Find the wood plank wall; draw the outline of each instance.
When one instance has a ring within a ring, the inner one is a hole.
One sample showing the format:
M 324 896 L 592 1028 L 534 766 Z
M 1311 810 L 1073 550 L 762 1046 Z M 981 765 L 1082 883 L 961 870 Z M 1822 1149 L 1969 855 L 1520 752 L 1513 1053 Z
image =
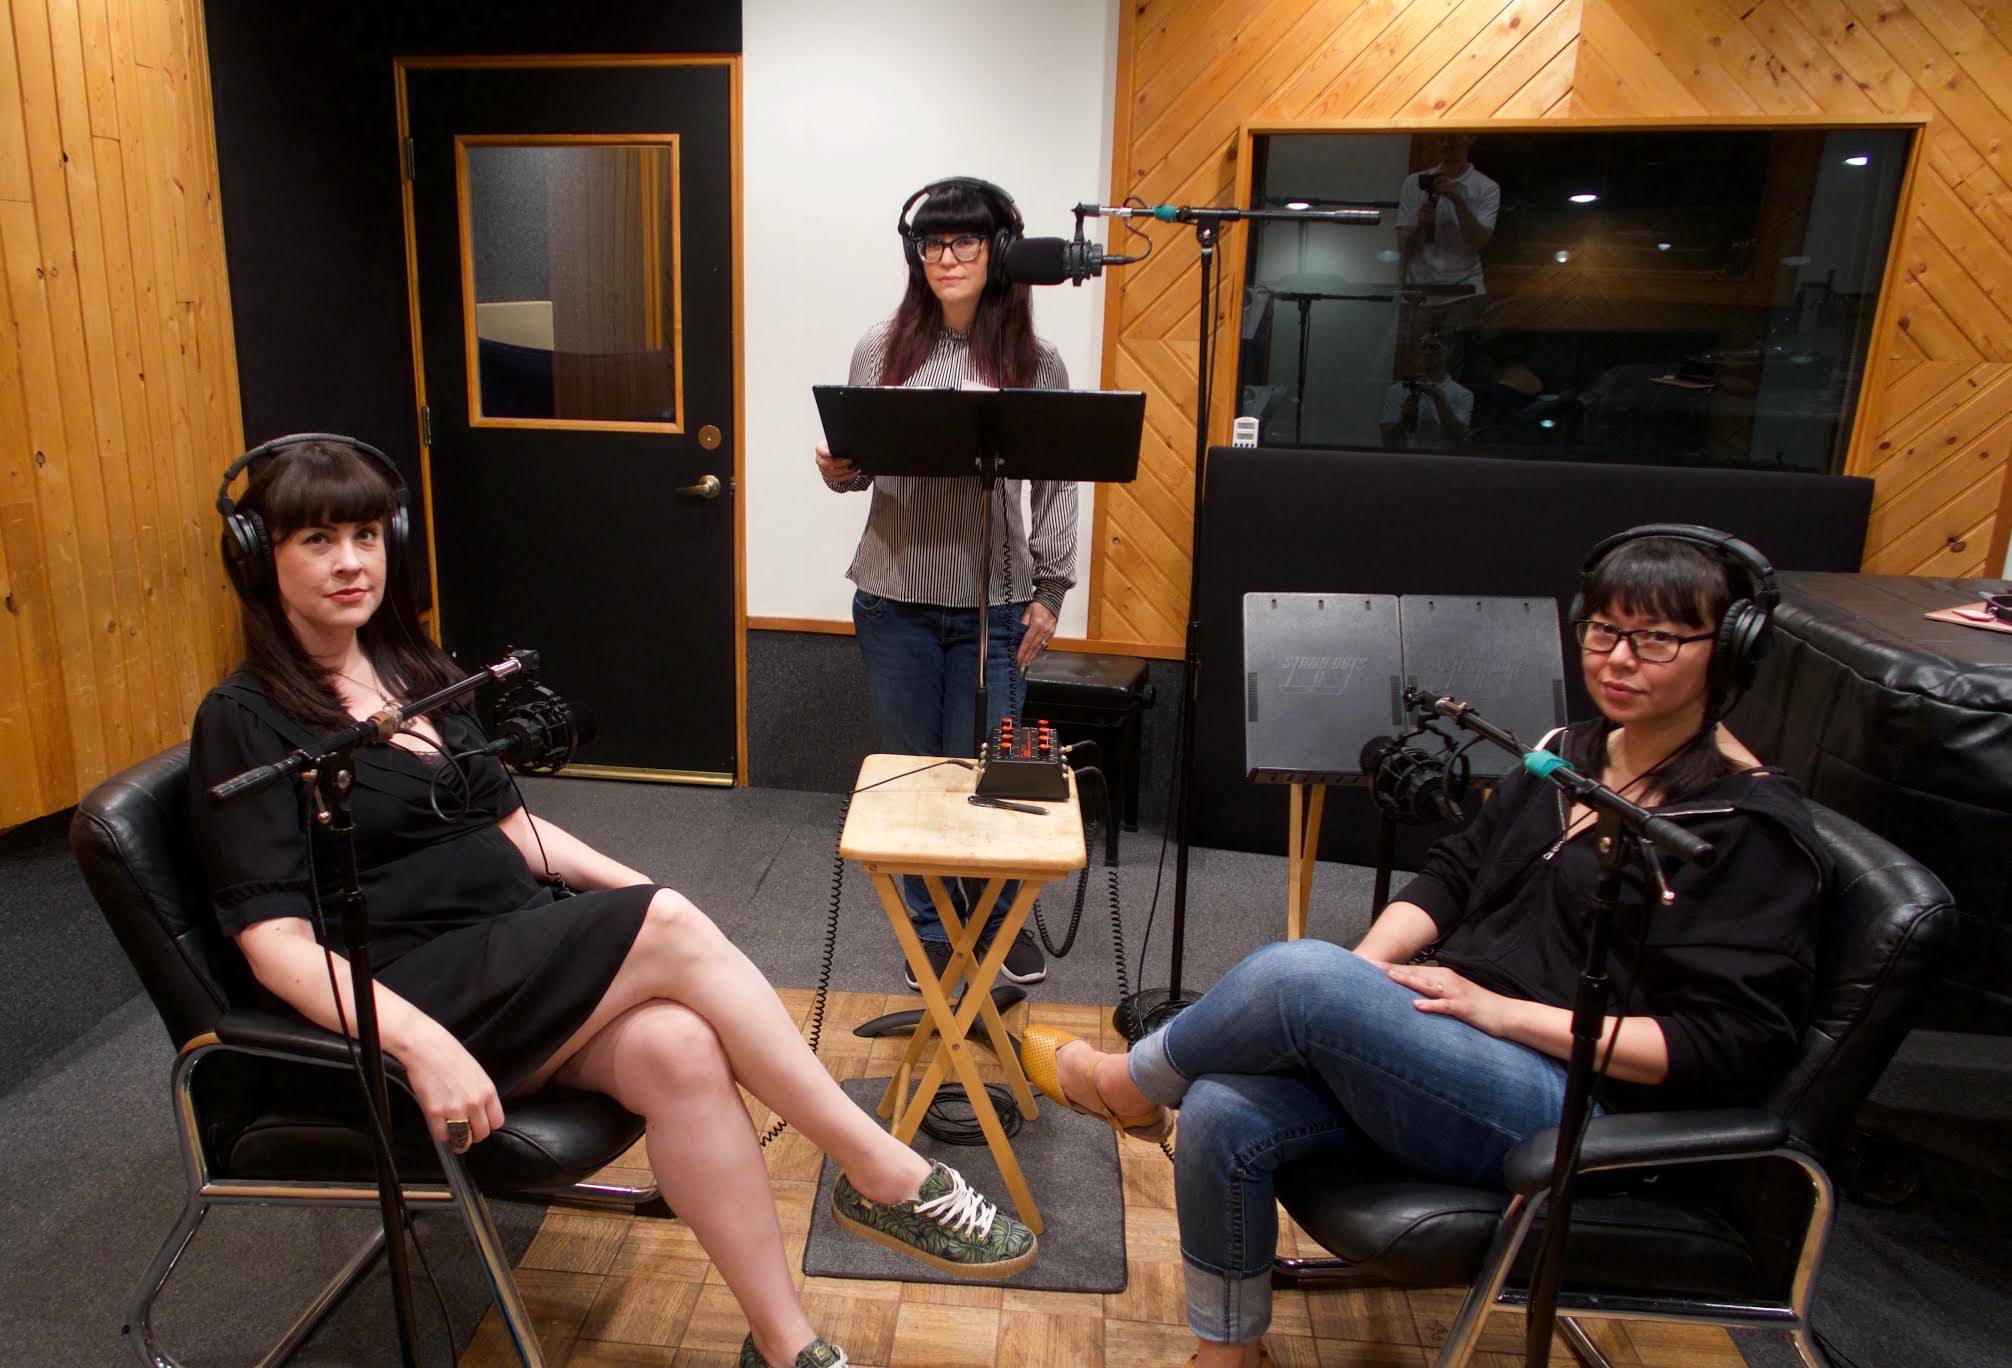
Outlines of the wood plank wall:
M 2012 514 L 2012 146 L 2012 8 L 1998 0 L 1404 0 L 1138 0 L 1121 14 L 1112 194 L 1154 202 L 1233 203 L 1241 125 L 1257 122 L 1383 120 L 1402 124 L 1669 117 L 1837 119 L 1922 115 L 1926 145 L 1907 203 L 1902 285 L 1873 342 L 1872 392 L 1853 451 L 1852 471 L 1877 481 L 1865 563 L 1868 572 L 1955 575 L 1997 574 Z M 1136 483 L 1098 488 L 1089 635 L 1177 654 L 1187 610 L 1192 494 L 1194 336 L 1199 308 L 1192 239 L 1161 233 L 1161 247 L 1140 267 L 1107 275 L 1105 374 L 1113 384 L 1148 393 L 1148 429 Z M 1226 345 L 1217 356 L 1211 440 L 1227 441 L 1234 356 Z M 1239 280 L 1232 249 L 1224 278 Z M 1237 291 L 1224 291 L 1225 319 Z
M 0 828 L 66 807 L 101 778 L 186 736 L 196 702 L 237 656 L 235 601 L 218 565 L 213 498 L 217 474 L 242 447 L 200 0 L 8 0 L 0 38 L 0 309 L 10 331 L 0 345 Z

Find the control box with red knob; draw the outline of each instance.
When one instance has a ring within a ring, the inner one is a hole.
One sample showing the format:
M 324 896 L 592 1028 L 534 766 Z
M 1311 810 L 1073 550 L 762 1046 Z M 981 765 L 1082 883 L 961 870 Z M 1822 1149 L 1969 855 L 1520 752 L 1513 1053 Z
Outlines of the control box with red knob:
M 1062 744 L 1046 719 L 1021 726 L 1006 718 L 993 731 L 978 759 L 976 793 L 985 797 L 1049 800 L 1065 800 L 1069 794 Z

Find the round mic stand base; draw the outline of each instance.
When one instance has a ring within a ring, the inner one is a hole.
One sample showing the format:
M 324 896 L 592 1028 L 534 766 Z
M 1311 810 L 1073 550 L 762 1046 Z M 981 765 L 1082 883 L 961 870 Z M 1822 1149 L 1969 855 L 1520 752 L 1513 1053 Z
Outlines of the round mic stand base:
M 1113 1013 L 1113 1023 L 1128 1042 L 1134 1043 L 1168 1022 L 1181 1011 L 1199 1000 L 1199 994 L 1172 989 L 1142 989 L 1120 1000 Z

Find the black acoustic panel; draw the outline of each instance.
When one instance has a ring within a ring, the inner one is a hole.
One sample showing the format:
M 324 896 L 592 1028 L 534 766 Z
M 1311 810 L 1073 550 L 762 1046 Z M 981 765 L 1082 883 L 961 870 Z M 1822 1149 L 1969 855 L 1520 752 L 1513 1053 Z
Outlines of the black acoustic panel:
M 1246 783 L 1243 751 L 1242 600 L 1250 592 L 1325 592 L 1344 584 L 1353 592 L 1410 595 L 1492 595 L 1552 599 L 1563 613 L 1585 552 L 1596 540 L 1630 526 L 1666 520 L 1718 526 L 1757 545 L 1779 569 L 1855 571 L 1859 565 L 1872 489 L 1870 480 L 1851 477 L 1387 453 L 1219 447 L 1211 450 L 1197 541 L 1200 569 L 1199 704 L 1192 837 L 1197 844 L 1283 854 L 1287 832 L 1287 795 L 1283 789 Z M 1365 793 L 1345 789 L 1329 795 L 1321 857 L 1373 865 L 1375 821 Z M 1399 863 L 1415 867 L 1434 832 L 1424 827 L 1400 834 Z M 1575 669 L 1567 672 L 1571 716 L 1590 716 L 1591 708 Z

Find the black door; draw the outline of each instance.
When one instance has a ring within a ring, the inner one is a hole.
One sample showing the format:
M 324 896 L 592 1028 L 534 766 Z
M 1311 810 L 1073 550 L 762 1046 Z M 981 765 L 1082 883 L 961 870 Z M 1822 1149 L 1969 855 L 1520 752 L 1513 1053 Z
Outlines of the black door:
M 427 435 L 424 462 L 437 622 L 442 644 L 466 667 L 488 663 L 510 646 L 538 648 L 549 686 L 594 708 L 600 736 L 571 771 L 731 784 L 742 772 L 734 286 L 736 66 L 729 58 L 610 65 L 502 66 L 419 60 L 401 64 L 421 408 Z

